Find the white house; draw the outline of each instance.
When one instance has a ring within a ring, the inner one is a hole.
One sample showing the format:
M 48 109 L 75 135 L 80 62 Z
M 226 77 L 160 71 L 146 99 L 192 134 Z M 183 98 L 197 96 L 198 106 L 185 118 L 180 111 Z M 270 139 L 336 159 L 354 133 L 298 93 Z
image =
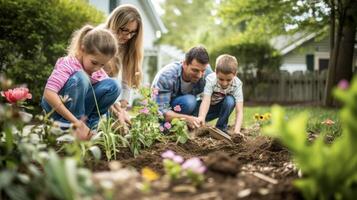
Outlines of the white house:
M 161 37 L 162 33 L 166 33 L 167 30 L 155 9 L 153 4 L 152 4 L 151 0 L 88 0 L 88 2 L 97 8 L 102 11 L 107 15 L 114 9 L 119 5 L 124 4 L 131 4 L 136 6 L 139 10 L 142 16 L 144 31 L 144 54 L 143 69 L 144 75 L 143 80 L 144 84 L 148 84 L 153 78 L 154 73 L 162 66 L 160 56 L 160 48 L 154 44 L 155 40 Z
M 280 36 L 275 38 L 271 40 L 271 44 L 278 50 L 279 50 L 282 56 L 282 64 L 280 68 L 281 70 L 285 70 L 291 72 L 298 71 L 315 70 L 320 71 L 328 68 L 329 57 L 330 49 L 330 41 L 329 36 L 322 38 L 320 38 L 318 33 L 298 33 L 291 36 Z M 353 66 L 356 67 L 357 65 L 357 46 L 355 45 L 354 57 Z

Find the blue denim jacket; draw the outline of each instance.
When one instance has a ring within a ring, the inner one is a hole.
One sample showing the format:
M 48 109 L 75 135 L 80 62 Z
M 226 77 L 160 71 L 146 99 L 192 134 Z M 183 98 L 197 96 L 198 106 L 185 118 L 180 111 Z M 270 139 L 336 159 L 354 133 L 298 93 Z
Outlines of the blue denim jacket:
M 171 109 L 170 104 L 171 100 L 177 97 L 182 95 L 180 90 L 181 78 L 182 74 L 183 64 L 179 62 L 175 62 L 170 64 L 169 64 L 162 68 L 156 75 L 154 80 L 152 84 L 152 89 L 158 89 L 158 95 L 153 95 L 153 99 L 156 101 L 159 106 L 159 110 L 164 114 Z M 204 75 L 198 82 L 193 85 L 193 88 L 190 94 L 197 96 L 199 94 L 203 92 L 205 84 L 205 79 L 208 74 L 212 73 L 212 68 L 208 65 L 205 71 Z

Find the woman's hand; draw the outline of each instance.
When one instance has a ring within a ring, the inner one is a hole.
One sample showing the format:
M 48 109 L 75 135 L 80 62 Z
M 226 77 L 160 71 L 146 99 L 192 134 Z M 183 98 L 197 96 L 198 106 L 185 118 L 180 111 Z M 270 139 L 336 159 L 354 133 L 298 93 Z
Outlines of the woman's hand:
M 126 111 L 127 110 L 123 109 L 120 102 L 116 102 L 118 103 L 113 104 L 110 109 L 111 112 L 114 113 L 114 114 L 118 119 L 121 124 L 127 124 L 131 125 L 131 124 L 130 120 L 129 115 Z

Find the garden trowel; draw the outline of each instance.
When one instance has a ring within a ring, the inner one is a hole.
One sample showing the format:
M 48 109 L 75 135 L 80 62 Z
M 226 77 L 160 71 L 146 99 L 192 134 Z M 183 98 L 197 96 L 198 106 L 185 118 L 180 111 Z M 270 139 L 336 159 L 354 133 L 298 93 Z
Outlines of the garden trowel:
M 196 135 L 199 136 L 200 136 L 208 132 L 210 135 L 212 137 L 218 140 L 224 140 L 224 141 L 229 143 L 233 143 L 233 142 L 230 136 L 226 133 L 215 127 L 209 126 L 203 126 L 198 131 Z

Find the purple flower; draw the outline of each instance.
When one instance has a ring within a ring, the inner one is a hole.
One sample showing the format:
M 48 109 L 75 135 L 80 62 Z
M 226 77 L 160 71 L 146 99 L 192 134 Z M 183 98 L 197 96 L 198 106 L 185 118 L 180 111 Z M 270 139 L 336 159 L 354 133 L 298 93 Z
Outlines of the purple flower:
M 160 111 L 158 111 L 159 116 L 163 116 L 163 113 Z
M 144 106 L 148 105 L 148 100 L 146 99 L 143 100 L 139 103 Z
M 182 164 L 182 168 L 188 170 L 190 170 L 195 173 L 200 174 L 205 173 L 203 172 L 207 169 L 206 168 L 203 164 L 199 158 L 195 157 L 193 158 L 191 158 L 187 160 Z
M 349 82 L 345 79 L 341 79 L 343 80 L 340 80 L 338 84 L 338 88 L 340 88 L 340 89 L 344 90 L 348 89 L 349 85 Z
M 163 126 L 159 126 L 159 130 L 162 132 L 164 132 L 164 127 Z
M 181 109 L 180 105 L 176 105 L 173 109 L 174 111 L 179 112 L 181 111 Z
M 165 122 L 164 125 L 164 126 L 166 129 L 170 129 L 172 127 L 170 123 L 169 122 Z
M 165 151 L 165 152 L 161 154 L 161 157 L 165 158 L 172 159 L 176 156 L 174 152 L 175 151 L 169 150 Z
M 143 114 L 149 114 L 149 110 L 146 106 L 145 108 L 141 109 L 139 112 Z

